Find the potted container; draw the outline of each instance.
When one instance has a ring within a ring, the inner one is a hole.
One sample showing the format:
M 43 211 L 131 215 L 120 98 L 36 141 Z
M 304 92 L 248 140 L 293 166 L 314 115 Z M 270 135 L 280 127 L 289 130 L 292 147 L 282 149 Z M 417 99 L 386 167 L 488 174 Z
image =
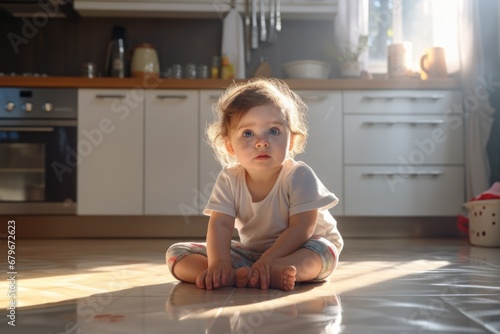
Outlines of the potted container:
M 468 202 L 463 205 L 468 209 L 469 226 L 469 239 L 471 244 L 481 246 L 496 247 L 500 247 L 500 199 L 489 199 L 485 200 L 477 200 Z

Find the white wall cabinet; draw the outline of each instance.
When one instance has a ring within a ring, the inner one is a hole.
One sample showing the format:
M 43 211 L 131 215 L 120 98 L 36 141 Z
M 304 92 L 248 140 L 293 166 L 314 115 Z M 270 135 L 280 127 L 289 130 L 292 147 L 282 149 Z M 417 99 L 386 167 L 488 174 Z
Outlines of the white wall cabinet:
M 79 159 L 77 173 L 77 214 L 82 215 L 143 215 L 143 175 L 144 115 L 143 94 L 139 91 L 119 89 L 80 89 L 78 95 L 78 138 L 77 147 Z
M 176 0 L 108 0 L 104 1 L 98 0 L 74 0 L 74 8 L 81 16 L 112 17 L 156 17 L 219 18 L 224 16 L 231 8 L 231 0 L 194 0 L 190 1 Z M 338 6 L 338 0 L 281 0 L 281 14 L 284 19 L 319 19 L 332 20 L 335 16 Z M 236 0 L 236 9 L 241 13 L 245 13 L 245 1 L 241 0 Z M 269 12 L 269 0 L 263 0 L 266 11 Z
M 200 133 L 198 129 L 198 90 L 148 90 L 146 94 L 145 107 L 145 130 L 144 191 L 145 195 L 144 210 L 145 215 L 194 215 L 198 214 L 197 208 L 192 205 L 193 201 L 197 194 L 198 180 L 198 146 Z

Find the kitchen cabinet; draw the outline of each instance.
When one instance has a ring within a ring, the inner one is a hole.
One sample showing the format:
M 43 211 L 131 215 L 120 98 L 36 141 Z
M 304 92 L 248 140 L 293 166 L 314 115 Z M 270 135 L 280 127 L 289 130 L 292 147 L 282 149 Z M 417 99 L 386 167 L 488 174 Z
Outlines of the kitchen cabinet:
M 402 91 L 344 91 L 344 155 L 345 199 L 344 214 L 350 216 L 453 216 L 460 212 L 464 198 L 464 130 L 456 121 L 457 106 L 461 106 L 461 93 L 457 91 Z
M 328 189 L 339 197 L 340 202 L 331 212 L 337 216 L 453 216 L 460 212 L 464 201 L 464 133 L 462 123 L 457 121 L 462 96 L 458 90 L 357 90 L 334 91 L 306 89 L 296 91 L 308 106 L 309 136 L 305 151 L 295 158 L 309 164 Z M 79 89 L 78 147 L 78 215 L 201 215 L 221 168 L 206 140 L 206 125 L 213 120 L 212 106 L 224 91 L 217 89 L 160 89 L 156 90 L 102 89 Z
M 78 171 L 78 215 L 191 215 L 199 213 L 191 206 L 198 183 L 198 90 L 83 90 L 79 90 L 79 109 L 78 152 L 81 160 Z
M 199 178 L 198 194 L 196 203 L 199 213 L 202 214 L 202 212 L 207 203 L 218 175 L 222 168 L 216 159 L 212 147 L 208 144 L 205 133 L 207 125 L 214 120 L 214 115 L 212 110 L 212 106 L 224 92 L 223 90 L 200 90 L 200 104 L 199 109 L 200 113 L 199 132 L 200 133 Z
M 296 90 L 308 107 L 309 137 L 305 148 L 305 152 L 297 156 L 295 160 L 301 160 L 308 164 L 315 172 L 326 187 L 338 197 L 340 201 L 331 211 L 334 215 L 342 215 L 344 202 L 343 189 L 342 135 L 342 93 L 339 91 L 336 92 L 307 90 Z
M 198 146 L 200 133 L 198 129 L 198 90 L 147 90 L 145 104 L 145 130 L 144 191 L 145 195 L 144 210 L 145 215 L 194 215 L 198 214 L 197 208 L 192 204 L 197 195 L 198 179 Z
M 134 0 L 108 0 L 104 1 L 96 0 L 74 0 L 74 8 L 81 16 L 112 17 L 171 17 L 202 18 L 206 17 L 213 18 L 220 18 L 231 9 L 231 0 L 214 1 L 212 0 L 195 0 L 191 1 L 173 0 L 148 0 L 144 1 Z M 332 20 L 337 10 L 338 0 L 280 0 L 281 6 L 281 14 L 284 19 L 321 19 Z M 235 7 L 240 12 L 245 13 L 245 0 L 236 0 Z M 264 0 L 264 6 L 268 12 L 270 6 L 270 0 Z
M 78 94 L 78 136 L 77 146 L 78 156 L 77 179 L 77 214 L 82 215 L 141 215 L 143 211 L 143 172 L 144 118 L 143 91 L 139 90 L 119 89 L 79 89 Z

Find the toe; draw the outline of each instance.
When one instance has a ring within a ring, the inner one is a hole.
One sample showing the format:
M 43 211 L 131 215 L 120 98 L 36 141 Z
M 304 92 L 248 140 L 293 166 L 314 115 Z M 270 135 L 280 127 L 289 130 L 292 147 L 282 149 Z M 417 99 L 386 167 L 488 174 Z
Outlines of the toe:
M 251 269 L 247 267 L 241 267 L 243 268 L 239 268 L 236 272 L 236 286 L 240 288 L 243 287 L 247 287 L 249 281 L 251 276 Z

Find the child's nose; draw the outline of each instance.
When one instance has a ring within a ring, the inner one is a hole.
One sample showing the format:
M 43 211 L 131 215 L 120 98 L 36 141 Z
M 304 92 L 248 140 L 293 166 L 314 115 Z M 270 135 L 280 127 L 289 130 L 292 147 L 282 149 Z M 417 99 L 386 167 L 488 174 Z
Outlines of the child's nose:
M 267 138 L 264 136 L 260 136 L 257 138 L 256 147 L 267 147 L 269 146 L 269 142 Z

